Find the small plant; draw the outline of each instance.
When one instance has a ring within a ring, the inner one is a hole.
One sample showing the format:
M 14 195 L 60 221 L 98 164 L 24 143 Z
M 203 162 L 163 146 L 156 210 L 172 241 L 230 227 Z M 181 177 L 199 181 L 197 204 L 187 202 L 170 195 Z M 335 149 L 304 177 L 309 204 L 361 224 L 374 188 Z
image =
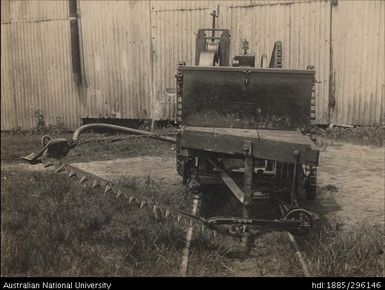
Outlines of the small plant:
M 48 132 L 57 133 L 61 133 L 65 131 L 65 128 L 63 118 L 59 116 L 60 117 L 56 117 L 55 122 L 55 124 L 49 124 L 48 127 Z
M 23 132 L 22 128 L 19 126 L 17 127 L 12 128 L 11 133 L 13 135 L 21 135 Z
M 41 131 L 42 130 L 45 128 L 45 119 L 43 113 L 43 111 L 41 110 L 36 110 L 35 113 L 36 122 L 36 126 L 35 127 L 37 131 Z
M 383 146 L 385 143 L 385 127 L 383 126 L 362 127 L 356 126 L 329 126 L 328 128 L 324 129 L 318 127 L 313 129 L 313 133 L 323 138 L 329 139 L 333 141 L 337 141 L 348 142 L 363 145 L 368 145 Z

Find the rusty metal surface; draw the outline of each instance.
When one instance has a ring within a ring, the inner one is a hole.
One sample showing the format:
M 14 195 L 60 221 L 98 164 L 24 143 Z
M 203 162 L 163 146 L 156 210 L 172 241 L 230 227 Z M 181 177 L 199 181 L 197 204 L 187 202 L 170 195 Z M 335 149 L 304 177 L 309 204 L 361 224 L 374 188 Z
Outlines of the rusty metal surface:
M 190 126 L 204 126 L 238 128 L 250 128 L 295 129 L 310 124 L 310 104 L 312 84 L 314 72 L 310 70 L 294 70 L 217 67 L 195 67 L 183 66 L 182 114 L 182 124 Z

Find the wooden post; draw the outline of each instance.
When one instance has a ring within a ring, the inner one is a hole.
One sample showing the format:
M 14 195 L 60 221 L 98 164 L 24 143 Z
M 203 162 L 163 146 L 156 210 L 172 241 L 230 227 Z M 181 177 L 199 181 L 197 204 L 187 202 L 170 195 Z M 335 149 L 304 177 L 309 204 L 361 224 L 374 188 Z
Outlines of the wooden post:
M 292 186 L 292 188 L 290 194 L 290 204 L 291 208 L 298 206 L 298 202 L 296 196 L 297 198 L 298 181 L 299 161 L 300 154 L 299 151 L 296 150 L 293 152 L 294 156 L 295 162 L 293 166 Z
M 252 196 L 253 172 L 254 174 L 254 158 L 252 154 L 252 150 L 253 150 L 251 141 L 246 140 L 244 143 L 245 168 L 244 177 L 244 190 L 243 213 L 243 217 L 245 218 L 249 218 L 250 213 L 249 212 Z
M 253 183 L 254 165 L 253 148 L 253 144 L 251 141 L 245 140 L 244 143 L 245 170 L 244 175 L 244 193 L 243 208 L 242 212 L 243 218 L 250 218 L 251 210 L 250 208 L 252 199 L 252 187 Z M 247 227 L 245 225 L 243 229 L 246 234 L 242 239 L 242 243 L 244 247 L 247 252 L 251 249 L 251 237 L 247 231 Z

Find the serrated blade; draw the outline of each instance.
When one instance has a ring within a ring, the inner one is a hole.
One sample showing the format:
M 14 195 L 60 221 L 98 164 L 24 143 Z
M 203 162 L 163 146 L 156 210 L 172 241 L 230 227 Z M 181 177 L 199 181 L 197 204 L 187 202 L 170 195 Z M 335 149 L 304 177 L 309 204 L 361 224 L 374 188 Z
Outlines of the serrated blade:
M 45 168 L 55 165 L 51 162 L 44 164 L 44 166 Z
M 87 180 L 88 180 L 87 176 L 82 176 L 79 182 L 82 183 L 86 181 Z
M 56 173 L 58 173 L 65 170 L 65 166 L 63 165 L 62 165 L 56 169 L 55 172 Z
M 94 180 L 91 186 L 93 188 L 97 187 L 99 184 L 97 180 Z
M 104 191 L 104 194 L 110 191 L 111 189 L 112 191 L 112 189 L 111 185 L 107 184 Z
M 72 169 L 68 175 L 68 178 L 70 178 L 75 175 L 76 175 L 76 172 L 73 170 Z

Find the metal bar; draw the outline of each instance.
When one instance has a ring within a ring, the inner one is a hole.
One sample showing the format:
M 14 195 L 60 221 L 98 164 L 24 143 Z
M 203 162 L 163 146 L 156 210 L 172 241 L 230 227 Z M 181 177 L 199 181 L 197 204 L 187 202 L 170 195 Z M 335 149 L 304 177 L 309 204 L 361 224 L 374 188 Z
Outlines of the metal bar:
M 295 252 L 301 264 L 303 271 L 305 277 L 311 277 L 310 272 L 304 258 L 301 253 L 299 249 L 298 245 L 294 237 L 291 233 L 287 232 L 288 236 L 290 240 L 294 246 L 295 248 Z
M 296 220 L 289 220 L 281 219 L 277 220 L 257 219 L 236 218 L 232 217 L 227 218 L 223 217 L 220 217 L 216 218 L 212 218 L 208 219 L 209 226 L 210 225 L 245 225 L 252 226 L 250 225 L 259 226 L 264 226 L 281 228 L 288 229 L 297 229 L 300 225 L 300 221 Z
M 211 30 L 218 31 L 225 31 L 229 29 L 218 28 L 212 29 L 214 28 L 203 28 L 198 30 L 203 31 L 213 31 Z
M 21 158 L 26 161 L 32 164 L 36 164 L 41 162 L 40 159 L 45 152 L 49 153 L 50 157 L 53 157 L 59 159 L 65 157 L 72 148 L 76 147 L 79 143 L 79 136 L 84 132 L 88 130 L 95 129 L 109 129 L 123 131 L 132 134 L 147 136 L 147 137 L 175 144 L 177 139 L 173 138 L 159 135 L 148 131 L 138 130 L 126 127 L 108 124 L 94 123 L 96 124 L 90 124 L 79 127 L 73 134 L 72 140 L 67 140 L 62 138 L 52 139 L 37 153 L 32 153 L 27 156 Z
M 206 36 L 207 39 L 212 39 L 213 40 L 217 39 L 221 39 L 221 37 L 217 37 L 213 36 L 209 37 L 211 36 Z
M 212 20 L 212 35 L 211 39 L 212 37 L 212 42 L 215 40 L 213 39 L 215 36 L 215 18 L 217 17 L 215 9 L 211 14 L 213 19 Z
M 281 74 L 291 74 L 310 75 L 314 75 L 315 71 L 313 70 L 293 69 L 271 68 L 256 68 L 252 67 L 254 68 L 246 68 L 252 72 L 259 73 L 257 72 L 266 73 L 275 73 L 279 72 Z M 183 71 L 192 71 L 196 70 L 201 71 L 215 71 L 215 70 L 223 72 L 230 72 L 232 73 L 237 71 L 242 73 L 245 69 L 242 67 L 214 67 L 216 66 L 209 67 L 189 66 L 185 65 L 187 66 L 183 66 Z
M 79 27 L 78 20 L 77 5 L 77 1 L 75 0 L 69 0 L 69 10 L 70 22 L 71 48 L 72 64 L 72 68 L 73 78 L 75 82 L 80 82 L 81 80 L 81 57 L 80 46 Z
M 126 132 L 133 134 L 142 135 L 147 136 L 151 138 L 161 140 L 166 142 L 175 144 L 177 139 L 173 138 L 159 135 L 151 132 L 120 126 L 109 124 L 97 123 L 93 123 L 95 124 L 90 124 L 79 127 L 74 133 L 72 138 L 74 142 L 78 142 L 79 140 L 79 136 L 84 132 L 88 130 L 95 129 L 108 129 L 121 131 Z
M 193 234 L 193 227 L 190 223 L 186 236 L 186 245 L 183 254 L 181 266 L 181 274 L 184 278 L 187 274 L 188 270 L 188 263 L 190 250 L 191 242 Z M 195 195 L 193 202 L 192 215 L 199 215 L 199 206 L 200 200 L 199 195 Z

